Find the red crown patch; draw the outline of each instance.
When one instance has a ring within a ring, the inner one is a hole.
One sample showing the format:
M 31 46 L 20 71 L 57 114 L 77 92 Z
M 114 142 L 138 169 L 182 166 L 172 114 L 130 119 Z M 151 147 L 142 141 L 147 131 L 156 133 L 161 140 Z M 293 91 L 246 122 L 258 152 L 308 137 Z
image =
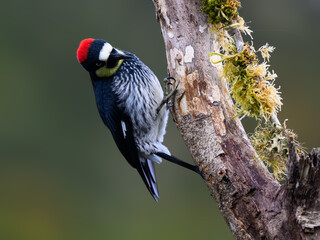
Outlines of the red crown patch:
M 77 58 L 80 63 L 84 62 L 87 58 L 88 53 L 89 49 L 89 48 L 91 44 L 94 40 L 95 39 L 89 38 L 87 39 L 85 39 L 81 41 L 77 51 Z

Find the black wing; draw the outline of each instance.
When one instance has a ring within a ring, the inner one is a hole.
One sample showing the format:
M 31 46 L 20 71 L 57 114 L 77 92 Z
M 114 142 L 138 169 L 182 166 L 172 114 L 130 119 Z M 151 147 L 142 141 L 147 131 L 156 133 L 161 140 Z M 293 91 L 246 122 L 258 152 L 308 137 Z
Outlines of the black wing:
M 117 105 L 117 97 L 112 90 L 110 81 L 101 81 L 100 90 L 95 88 L 96 98 L 99 111 L 100 115 L 104 122 L 111 132 L 117 146 L 122 154 L 132 167 L 136 168 L 153 198 L 157 201 L 159 197 L 155 173 L 154 163 L 150 160 L 139 156 L 134 139 L 133 132 L 133 128 L 132 123 L 130 117 L 125 114 Z

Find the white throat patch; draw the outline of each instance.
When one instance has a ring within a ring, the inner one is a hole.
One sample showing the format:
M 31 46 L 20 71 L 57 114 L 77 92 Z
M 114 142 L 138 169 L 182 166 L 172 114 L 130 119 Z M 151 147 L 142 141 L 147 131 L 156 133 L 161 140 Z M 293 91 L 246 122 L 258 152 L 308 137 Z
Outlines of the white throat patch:
M 99 56 L 99 60 L 102 61 L 107 61 L 113 48 L 110 44 L 106 42 L 103 46 L 101 50 L 100 51 Z

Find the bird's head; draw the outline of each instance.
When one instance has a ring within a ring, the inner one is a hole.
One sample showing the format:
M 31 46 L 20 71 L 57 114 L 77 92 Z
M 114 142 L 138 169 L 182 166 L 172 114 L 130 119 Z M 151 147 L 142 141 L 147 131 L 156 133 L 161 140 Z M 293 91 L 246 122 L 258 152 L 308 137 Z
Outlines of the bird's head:
M 77 51 L 77 58 L 80 64 L 91 74 L 95 74 L 99 78 L 108 77 L 112 76 L 116 72 L 123 62 L 125 60 L 131 57 L 120 50 L 113 47 L 107 42 L 103 40 L 97 39 L 88 38 L 81 41 Z

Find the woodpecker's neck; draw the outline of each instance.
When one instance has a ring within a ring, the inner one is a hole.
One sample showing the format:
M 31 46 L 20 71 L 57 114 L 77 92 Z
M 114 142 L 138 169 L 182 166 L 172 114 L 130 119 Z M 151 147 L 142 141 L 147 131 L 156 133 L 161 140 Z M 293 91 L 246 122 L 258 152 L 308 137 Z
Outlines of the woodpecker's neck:
M 123 60 L 119 60 L 117 64 L 113 67 L 108 67 L 108 65 L 102 67 L 97 70 L 96 71 L 95 73 L 97 77 L 101 78 L 106 77 L 111 77 L 119 68 L 123 62 Z

